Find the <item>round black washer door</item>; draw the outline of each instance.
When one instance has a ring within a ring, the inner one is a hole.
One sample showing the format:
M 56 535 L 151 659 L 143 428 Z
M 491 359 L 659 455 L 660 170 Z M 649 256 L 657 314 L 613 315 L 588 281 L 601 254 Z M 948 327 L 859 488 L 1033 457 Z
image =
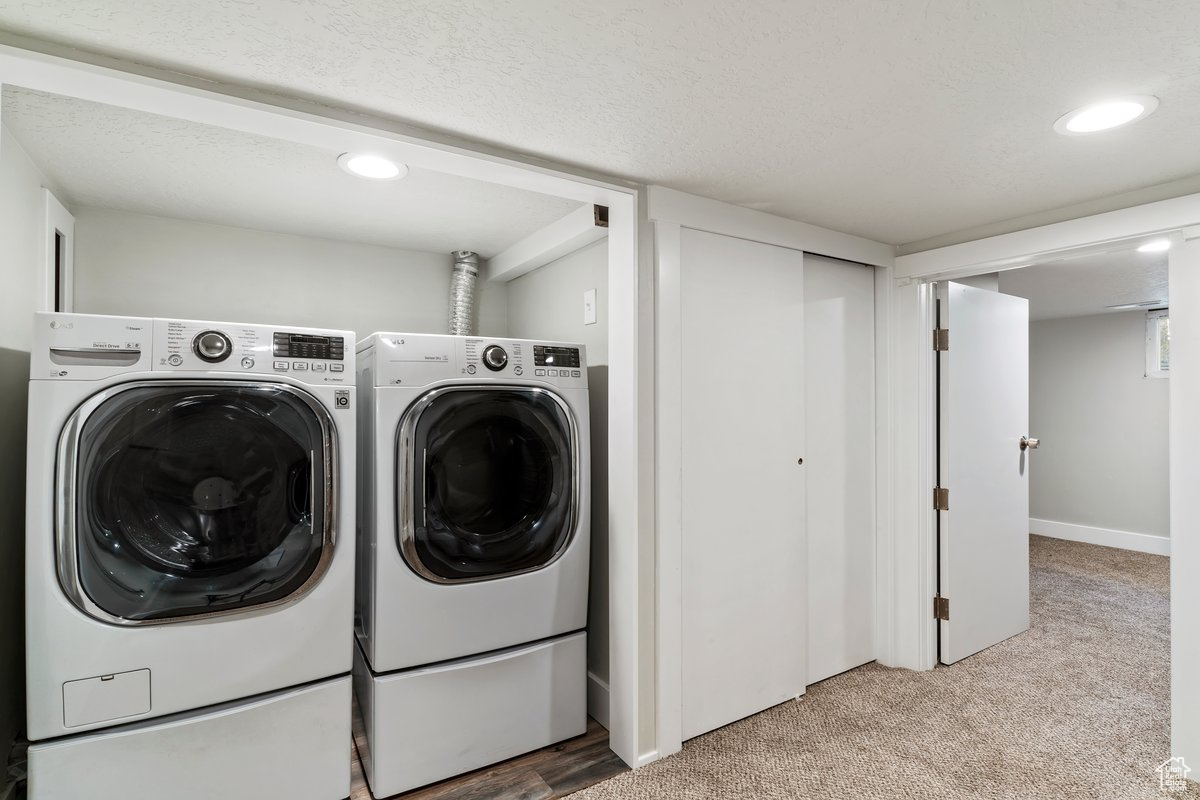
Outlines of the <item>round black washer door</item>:
M 447 582 L 489 579 L 540 568 L 554 561 L 573 536 L 577 512 L 575 490 L 576 455 L 571 421 L 561 401 L 541 389 L 454 390 L 435 396 L 417 418 L 412 438 L 412 548 L 405 556 L 420 575 Z
M 315 408 L 298 393 L 281 386 L 226 384 L 180 386 L 156 385 L 126 389 L 103 401 L 83 422 L 78 437 L 75 511 L 77 568 L 80 587 L 96 606 L 110 616 L 133 621 L 166 620 L 248 608 L 284 599 L 309 582 L 331 542 L 325 524 L 327 438 Z

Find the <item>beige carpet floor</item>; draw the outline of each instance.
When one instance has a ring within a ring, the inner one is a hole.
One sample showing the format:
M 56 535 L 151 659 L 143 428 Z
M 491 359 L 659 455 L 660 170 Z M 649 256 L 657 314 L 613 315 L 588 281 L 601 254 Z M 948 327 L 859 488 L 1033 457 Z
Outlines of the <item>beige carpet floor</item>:
M 688 742 L 679 754 L 573 794 L 573 800 L 763 798 L 1089 798 L 1131 800 L 1141 798 L 1200 797 L 1200 787 L 1193 783 L 1186 794 L 1160 791 L 1154 768 L 1169 756 L 1169 696 L 1168 559 L 1162 557 L 1035 537 L 1031 547 L 1032 626 L 1028 632 L 953 665 L 918 674 L 870 664 L 810 687 L 807 695 Z

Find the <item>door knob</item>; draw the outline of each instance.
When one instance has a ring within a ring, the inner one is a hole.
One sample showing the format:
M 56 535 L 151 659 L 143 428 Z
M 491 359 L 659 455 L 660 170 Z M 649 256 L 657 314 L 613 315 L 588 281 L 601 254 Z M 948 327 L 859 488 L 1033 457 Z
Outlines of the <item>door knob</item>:
M 1037 438 L 1027 438 L 1026 436 L 1022 436 L 1020 442 L 1020 448 L 1023 452 L 1027 449 L 1038 449 L 1041 441 Z

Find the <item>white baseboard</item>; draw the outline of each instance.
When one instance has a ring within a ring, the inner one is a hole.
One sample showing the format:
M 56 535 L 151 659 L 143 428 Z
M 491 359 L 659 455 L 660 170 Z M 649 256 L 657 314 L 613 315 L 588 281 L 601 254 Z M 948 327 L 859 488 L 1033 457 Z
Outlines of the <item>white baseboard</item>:
M 1108 529 L 1075 524 L 1030 518 L 1029 523 L 1029 533 L 1055 538 L 1166 556 L 1170 556 L 1170 538 L 1163 536 Z
M 605 728 L 609 730 L 609 714 L 610 692 L 608 684 L 590 671 L 587 672 L 587 704 L 588 714 Z

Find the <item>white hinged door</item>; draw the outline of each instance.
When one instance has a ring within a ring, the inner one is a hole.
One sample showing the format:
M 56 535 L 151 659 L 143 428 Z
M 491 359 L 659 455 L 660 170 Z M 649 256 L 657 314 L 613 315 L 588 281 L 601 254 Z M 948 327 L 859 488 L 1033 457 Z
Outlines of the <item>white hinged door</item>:
M 939 284 L 939 327 L 949 331 L 949 349 L 939 351 L 939 486 L 948 492 L 947 510 L 938 510 L 939 590 L 948 619 L 940 620 L 940 662 L 950 664 L 1024 631 L 1029 628 L 1028 460 L 1035 455 L 1021 447 L 1021 438 L 1028 434 L 1029 317 L 1027 299 L 954 283 Z

